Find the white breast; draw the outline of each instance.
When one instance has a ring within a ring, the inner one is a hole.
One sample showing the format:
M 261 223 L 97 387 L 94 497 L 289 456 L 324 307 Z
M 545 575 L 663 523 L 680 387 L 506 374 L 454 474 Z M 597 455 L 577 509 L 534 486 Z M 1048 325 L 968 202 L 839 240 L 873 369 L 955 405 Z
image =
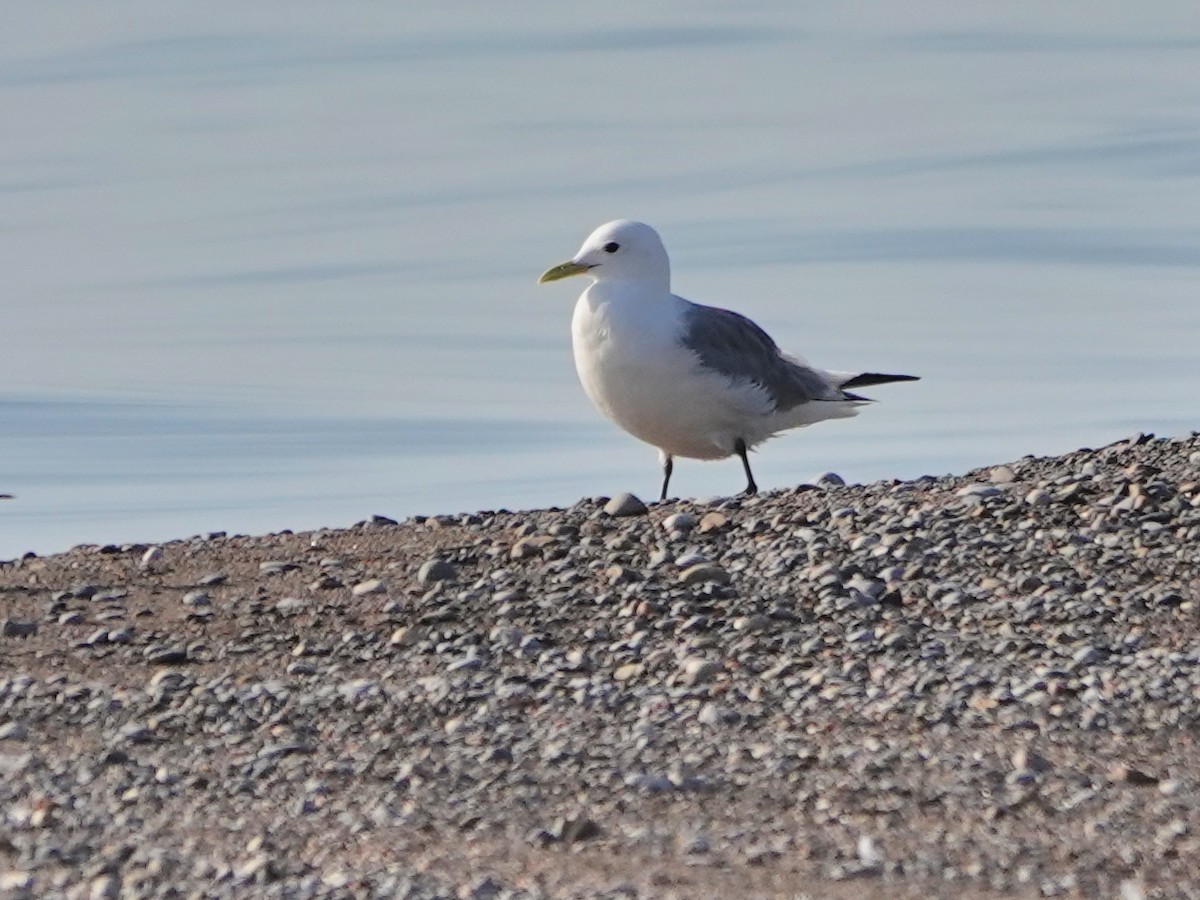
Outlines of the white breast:
M 634 436 L 672 455 L 713 460 L 730 455 L 739 436 L 752 445 L 768 435 L 759 433 L 771 407 L 765 392 L 751 385 L 736 385 L 723 375 L 703 370 L 694 354 L 681 344 L 683 301 L 670 295 L 648 304 L 643 296 L 623 295 L 618 284 L 594 285 L 580 297 L 575 309 L 572 325 L 574 355 L 579 378 L 589 398 L 601 412 Z

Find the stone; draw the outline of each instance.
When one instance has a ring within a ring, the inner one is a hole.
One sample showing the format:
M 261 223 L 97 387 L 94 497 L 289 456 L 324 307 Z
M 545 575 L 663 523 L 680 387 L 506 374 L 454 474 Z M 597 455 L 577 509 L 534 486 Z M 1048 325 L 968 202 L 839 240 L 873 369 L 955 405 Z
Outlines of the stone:
M 661 524 L 663 529 L 668 532 L 686 532 L 691 531 L 696 524 L 696 517 L 690 513 L 685 512 L 681 512 L 670 515 L 663 520 Z
M 352 595 L 356 597 L 386 592 L 386 586 L 382 580 L 373 578 L 355 584 L 351 590 Z M 421 579 L 423 584 L 429 578 Z M 421 572 L 425 570 L 423 565 Z
M 439 558 L 429 559 L 418 569 L 418 582 L 423 585 L 452 580 L 457 576 L 457 567 L 452 563 Z
M 36 621 L 28 621 L 13 619 L 5 619 L 0 627 L 0 632 L 4 637 L 23 638 L 31 637 L 37 633 L 38 629 L 38 625 Z
M 728 584 L 731 578 L 728 572 L 718 565 L 700 563 L 686 568 L 680 573 L 679 581 L 686 585 L 694 585 L 708 583 Z
M 619 666 L 613 673 L 613 679 L 618 682 L 628 681 L 641 675 L 645 669 L 644 665 L 637 663 L 630 663 Z
M 715 675 L 721 671 L 722 667 L 719 663 L 703 657 L 688 657 L 680 662 L 680 673 L 685 684 L 700 684 L 710 681 Z
M 28 738 L 29 732 L 25 725 L 18 721 L 8 721 L 0 724 L 0 741 L 12 741 L 17 742 L 24 741 Z
M 418 644 L 422 637 L 422 631 L 419 627 L 413 626 L 403 626 L 394 630 L 389 639 L 389 644 L 396 646 L 406 647 Z
M 717 511 L 711 511 L 704 514 L 699 521 L 698 531 L 703 534 L 718 531 L 724 528 L 729 524 L 729 518 L 722 513 Z
M 604 512 L 613 517 L 627 517 L 648 514 L 648 509 L 645 503 L 631 493 L 625 492 L 612 497 L 604 506 Z

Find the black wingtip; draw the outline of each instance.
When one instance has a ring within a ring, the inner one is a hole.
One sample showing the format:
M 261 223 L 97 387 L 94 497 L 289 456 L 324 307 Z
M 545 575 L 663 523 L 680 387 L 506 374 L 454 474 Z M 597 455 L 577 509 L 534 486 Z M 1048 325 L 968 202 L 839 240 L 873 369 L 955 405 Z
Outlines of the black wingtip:
M 869 386 L 890 383 L 920 380 L 919 376 L 872 373 L 862 373 L 839 385 L 842 389 Z

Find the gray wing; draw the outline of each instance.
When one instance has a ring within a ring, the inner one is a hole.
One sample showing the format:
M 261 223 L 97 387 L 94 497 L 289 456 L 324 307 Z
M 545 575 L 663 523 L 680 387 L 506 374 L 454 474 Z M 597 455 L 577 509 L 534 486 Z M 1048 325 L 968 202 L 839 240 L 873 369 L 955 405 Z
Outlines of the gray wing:
M 768 334 L 751 320 L 735 312 L 689 302 L 685 315 L 684 345 L 697 354 L 703 366 L 733 379 L 750 381 L 761 386 L 770 394 L 776 409 L 781 412 L 814 400 L 841 400 L 847 397 L 817 372 L 785 357 Z

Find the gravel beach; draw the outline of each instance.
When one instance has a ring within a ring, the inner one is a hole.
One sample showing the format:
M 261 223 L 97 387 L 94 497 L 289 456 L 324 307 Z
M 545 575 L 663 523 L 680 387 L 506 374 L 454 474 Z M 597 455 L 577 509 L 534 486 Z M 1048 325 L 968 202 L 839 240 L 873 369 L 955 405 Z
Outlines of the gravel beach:
M 1140 435 L 1105 448 L 1012 462 L 955 476 L 848 486 L 828 475 L 816 486 L 707 503 L 597 498 L 560 510 L 486 512 L 395 522 L 379 517 L 347 529 L 255 537 L 215 534 L 153 546 L 92 546 L 0 565 L 0 898 L 636 898 L 1200 897 L 1200 436 L 1163 439 Z

